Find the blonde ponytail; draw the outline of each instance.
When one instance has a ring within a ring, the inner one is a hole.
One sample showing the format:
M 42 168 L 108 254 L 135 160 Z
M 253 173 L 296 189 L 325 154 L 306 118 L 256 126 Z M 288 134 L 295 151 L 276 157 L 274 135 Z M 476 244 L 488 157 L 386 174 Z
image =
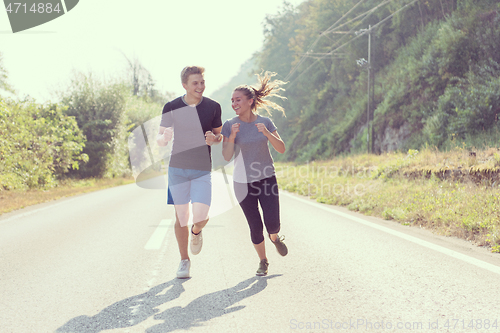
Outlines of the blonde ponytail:
M 286 97 L 279 95 L 279 91 L 286 91 L 281 86 L 287 83 L 280 80 L 271 81 L 272 77 L 277 75 L 277 73 L 266 71 L 263 75 L 257 74 L 258 81 L 259 81 L 257 86 L 240 85 L 233 90 L 236 91 L 240 91 L 244 93 L 248 99 L 253 99 L 254 101 L 251 107 L 254 112 L 258 113 L 257 108 L 263 108 L 271 115 L 270 109 L 274 109 L 279 111 L 285 115 L 285 110 L 278 104 L 265 98 L 268 97 L 276 97 L 282 99 L 286 99 Z

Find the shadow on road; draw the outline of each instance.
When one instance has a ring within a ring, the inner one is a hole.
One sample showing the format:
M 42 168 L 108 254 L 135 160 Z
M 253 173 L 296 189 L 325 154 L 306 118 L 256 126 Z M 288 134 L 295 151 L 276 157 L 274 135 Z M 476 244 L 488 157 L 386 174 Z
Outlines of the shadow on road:
M 272 275 L 265 277 L 253 277 L 242 282 L 231 288 L 226 289 L 201 296 L 197 298 L 184 307 L 174 307 L 154 316 L 154 320 L 163 320 L 164 323 L 156 325 L 146 330 L 147 333 L 160 333 L 171 332 L 178 329 L 188 329 L 191 327 L 202 326 L 204 322 L 217 317 L 243 309 L 245 306 L 236 306 L 232 307 L 232 305 L 244 299 L 254 295 L 267 288 L 267 280 L 281 275 Z
M 148 292 L 122 300 L 104 309 L 96 315 L 91 317 L 85 316 L 80 316 L 72 319 L 55 331 L 59 333 L 96 333 L 106 330 L 130 327 L 137 325 L 154 315 L 154 320 L 163 320 L 164 322 L 147 329 L 147 333 L 171 332 L 177 329 L 186 329 L 197 326 L 201 326 L 203 322 L 222 315 L 243 309 L 244 306 L 230 307 L 234 304 L 248 297 L 255 295 L 266 288 L 268 279 L 276 277 L 281 275 L 272 275 L 265 277 L 253 277 L 241 282 L 234 287 L 207 294 L 197 298 L 184 307 L 172 307 L 159 314 L 157 307 L 179 297 L 185 289 L 182 285 L 187 279 L 175 279 L 151 288 Z
M 85 316 L 80 316 L 72 319 L 63 326 L 59 328 L 56 332 L 85 332 L 87 333 L 119 328 L 131 327 L 145 320 L 159 311 L 155 308 L 174 299 L 178 298 L 185 289 L 181 284 L 188 280 L 174 279 L 170 281 L 154 287 L 145 293 L 128 298 L 113 304 L 106 308 L 96 315 L 91 317 Z

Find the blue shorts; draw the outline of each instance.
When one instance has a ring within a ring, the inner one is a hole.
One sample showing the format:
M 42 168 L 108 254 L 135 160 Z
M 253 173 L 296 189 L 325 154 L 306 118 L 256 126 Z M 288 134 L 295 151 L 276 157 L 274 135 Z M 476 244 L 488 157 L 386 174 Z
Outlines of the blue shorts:
M 179 205 L 196 202 L 205 204 L 209 206 L 211 205 L 211 194 L 212 190 L 211 177 L 211 172 L 198 170 L 169 167 L 168 170 L 168 185 L 167 204 L 172 204 Z

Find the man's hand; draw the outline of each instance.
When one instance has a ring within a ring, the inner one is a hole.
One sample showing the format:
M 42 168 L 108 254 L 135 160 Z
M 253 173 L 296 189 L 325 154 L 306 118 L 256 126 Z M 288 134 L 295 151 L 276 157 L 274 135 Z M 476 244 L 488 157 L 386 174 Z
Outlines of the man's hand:
M 220 141 L 220 134 L 216 135 L 211 131 L 207 131 L 205 134 L 205 140 L 207 145 L 211 146 L 215 143 L 219 143 Z
M 167 127 L 169 128 L 166 128 L 163 134 L 162 138 L 166 144 L 167 143 L 170 142 L 171 138 L 172 140 L 173 132 L 173 128 L 171 127 Z
M 173 129 L 172 127 L 168 127 L 164 129 L 163 133 L 161 133 L 161 129 L 157 137 L 157 142 L 159 146 L 165 146 L 169 143 L 173 136 Z

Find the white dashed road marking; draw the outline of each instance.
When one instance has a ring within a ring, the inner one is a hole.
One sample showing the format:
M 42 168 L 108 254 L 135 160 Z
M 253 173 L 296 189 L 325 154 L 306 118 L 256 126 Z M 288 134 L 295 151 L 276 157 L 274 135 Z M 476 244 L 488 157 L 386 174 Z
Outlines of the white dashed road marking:
M 146 242 L 145 249 L 148 250 L 159 250 L 169 230 L 170 228 L 171 230 L 171 225 L 172 219 L 163 219 L 157 227 L 147 243 Z

